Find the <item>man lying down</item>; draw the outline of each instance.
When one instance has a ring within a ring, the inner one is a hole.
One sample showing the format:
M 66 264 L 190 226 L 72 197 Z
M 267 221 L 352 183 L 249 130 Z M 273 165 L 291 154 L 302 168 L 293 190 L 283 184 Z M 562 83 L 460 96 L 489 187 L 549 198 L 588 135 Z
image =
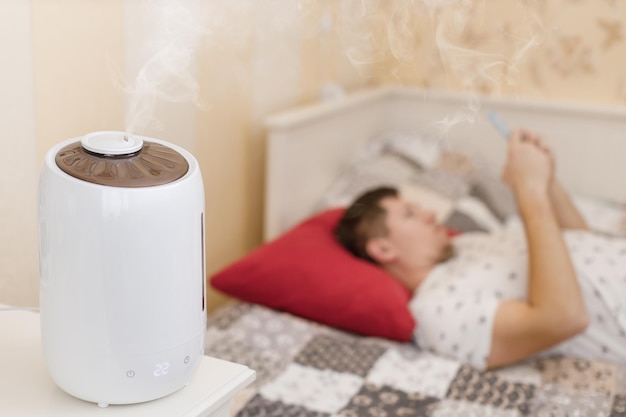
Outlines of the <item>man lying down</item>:
M 337 239 L 355 255 L 380 266 L 413 292 L 410 308 L 418 324 L 414 333 L 417 344 L 421 347 L 481 368 L 494 368 L 514 363 L 540 353 L 559 353 L 592 359 L 626 363 L 626 239 L 593 234 L 556 178 L 553 154 L 535 134 L 516 130 L 511 136 L 502 177 L 514 193 L 523 228 L 508 228 L 496 233 L 466 233 L 450 239 L 443 226 L 436 223 L 434 214 L 403 199 L 395 189 L 383 187 L 366 192 L 347 209 L 336 230 Z

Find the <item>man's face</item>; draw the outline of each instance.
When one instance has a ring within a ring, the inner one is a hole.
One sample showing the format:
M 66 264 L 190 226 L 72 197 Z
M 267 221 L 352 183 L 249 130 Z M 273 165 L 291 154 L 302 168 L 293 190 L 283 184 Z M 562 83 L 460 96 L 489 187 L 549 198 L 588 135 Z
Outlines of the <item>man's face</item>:
M 452 249 L 446 229 L 437 222 L 434 212 L 425 209 L 400 197 L 390 197 L 382 200 L 381 205 L 387 211 L 386 224 L 389 233 L 385 238 L 397 255 L 398 259 L 409 265 L 430 266 L 449 259 L 452 254 Z

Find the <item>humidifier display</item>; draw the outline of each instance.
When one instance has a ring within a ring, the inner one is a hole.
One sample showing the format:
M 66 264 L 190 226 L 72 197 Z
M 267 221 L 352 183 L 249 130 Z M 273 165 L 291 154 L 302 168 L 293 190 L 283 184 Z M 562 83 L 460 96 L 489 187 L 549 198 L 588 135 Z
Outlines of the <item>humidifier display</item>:
M 138 403 L 160 398 L 181 388 L 189 382 L 202 357 L 205 331 L 204 194 L 201 174 L 197 162 L 189 152 L 167 142 L 120 132 L 95 132 L 84 137 L 68 140 L 52 148 L 46 155 L 40 179 L 39 198 L 40 274 L 40 308 L 43 353 L 48 371 L 56 384 L 70 395 L 101 405 Z

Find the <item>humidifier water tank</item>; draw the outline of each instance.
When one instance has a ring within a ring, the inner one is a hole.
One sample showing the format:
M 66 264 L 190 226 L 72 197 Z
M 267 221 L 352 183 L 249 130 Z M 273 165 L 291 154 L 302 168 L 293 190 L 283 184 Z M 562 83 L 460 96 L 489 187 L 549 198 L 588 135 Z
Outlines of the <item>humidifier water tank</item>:
M 101 405 L 138 403 L 165 396 L 181 388 L 189 382 L 202 357 L 205 331 L 204 192 L 198 163 L 190 153 L 164 141 L 117 132 L 96 132 L 83 137 L 66 141 L 54 147 L 47 153 L 40 178 L 39 201 L 40 265 L 40 309 L 43 353 L 49 374 L 61 389 L 74 396 Z

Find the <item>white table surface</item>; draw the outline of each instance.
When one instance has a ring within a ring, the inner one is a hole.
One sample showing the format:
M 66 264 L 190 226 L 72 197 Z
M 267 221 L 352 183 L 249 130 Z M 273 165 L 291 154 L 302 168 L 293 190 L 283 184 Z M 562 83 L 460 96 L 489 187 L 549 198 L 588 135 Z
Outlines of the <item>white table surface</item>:
M 110 416 L 118 417 L 143 416 L 186 416 L 208 416 L 217 412 L 221 416 L 234 395 L 249 384 L 255 379 L 255 372 L 246 366 L 205 356 L 189 385 L 170 395 L 159 399 L 139 404 L 127 405 L 111 405 L 106 408 L 100 408 L 95 404 L 77 399 L 65 393 L 56 386 L 48 374 L 44 362 L 40 340 L 40 322 L 38 313 L 25 311 L 3 311 L 0 307 L 0 416 L 20 417 L 25 416 L 67 417 Z

